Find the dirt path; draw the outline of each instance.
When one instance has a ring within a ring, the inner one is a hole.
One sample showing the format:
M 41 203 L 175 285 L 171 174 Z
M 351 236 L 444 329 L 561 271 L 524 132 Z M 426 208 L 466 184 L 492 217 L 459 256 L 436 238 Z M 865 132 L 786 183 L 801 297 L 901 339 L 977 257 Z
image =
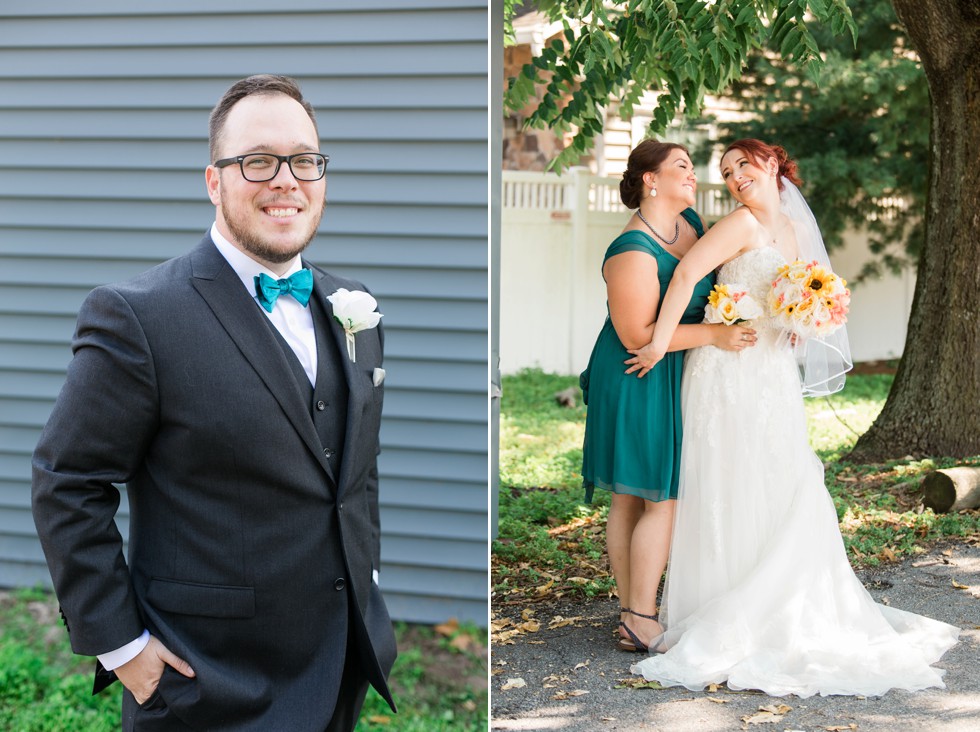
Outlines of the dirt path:
M 902 732 L 909 729 L 942 732 L 977 732 L 980 728 L 980 545 L 964 543 L 942 545 L 914 559 L 858 574 L 877 601 L 952 623 L 962 629 L 959 643 L 936 665 L 947 670 L 945 688 L 916 692 L 892 691 L 881 697 L 771 697 L 761 693 L 728 691 L 724 686 L 714 693 L 672 689 L 629 688 L 622 684 L 643 682 L 629 674 L 629 663 L 640 658 L 614 649 L 614 631 L 618 602 L 604 598 L 573 603 L 530 605 L 534 615 L 522 619 L 520 605 L 512 608 L 514 623 L 538 622 L 540 629 L 515 634 L 512 644 L 493 644 L 491 652 L 492 730 L 551 730 L 570 732 L 601 730 L 675 732 L 725 732 L 729 730 L 816 731 Z M 508 615 L 497 609 L 496 620 Z

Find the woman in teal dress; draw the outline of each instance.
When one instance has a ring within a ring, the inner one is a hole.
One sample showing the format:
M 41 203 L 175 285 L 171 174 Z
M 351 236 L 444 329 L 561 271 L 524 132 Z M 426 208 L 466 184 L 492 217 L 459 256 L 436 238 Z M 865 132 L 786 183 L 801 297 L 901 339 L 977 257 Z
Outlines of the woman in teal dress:
M 661 632 L 656 611 L 657 590 L 666 565 L 677 489 L 682 431 L 679 399 L 684 349 L 710 345 L 737 351 L 755 342 L 755 332 L 746 327 L 702 324 L 707 297 L 713 285 L 713 276 L 704 277 L 697 286 L 672 343 L 669 355 L 643 380 L 626 374 L 627 348 L 639 348 L 650 341 L 659 307 L 677 263 L 704 233 L 704 224 L 692 207 L 695 201 L 696 177 L 687 149 L 677 144 L 646 140 L 633 149 L 619 189 L 624 205 L 637 210 L 623 231 L 608 248 L 601 271 L 607 285 L 608 314 L 580 383 L 588 406 L 582 470 L 587 502 L 591 500 L 595 486 L 612 492 L 607 528 L 608 554 L 622 605 L 619 647 L 625 650 L 646 650 L 635 636 L 652 637 Z

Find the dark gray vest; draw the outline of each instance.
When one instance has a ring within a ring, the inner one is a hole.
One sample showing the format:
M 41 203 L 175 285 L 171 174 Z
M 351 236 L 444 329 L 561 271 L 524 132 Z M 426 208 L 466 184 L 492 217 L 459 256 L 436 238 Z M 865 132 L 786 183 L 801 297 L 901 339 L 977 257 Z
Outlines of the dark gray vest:
M 346 353 L 341 354 L 325 309 L 314 292 L 309 302 L 314 325 L 317 353 L 317 370 L 315 387 L 310 384 L 307 374 L 292 349 L 272 322 L 266 318 L 271 331 L 284 353 L 296 386 L 307 404 L 335 483 L 338 478 L 343 455 L 343 445 L 346 432 L 347 410 L 349 392 L 341 358 L 348 358 Z

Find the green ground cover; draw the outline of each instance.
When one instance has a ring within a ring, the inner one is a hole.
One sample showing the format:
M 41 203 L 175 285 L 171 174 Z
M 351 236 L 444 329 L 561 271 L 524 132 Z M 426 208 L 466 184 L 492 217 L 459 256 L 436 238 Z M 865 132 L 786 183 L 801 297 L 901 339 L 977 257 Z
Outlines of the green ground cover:
M 614 588 L 604 549 L 608 494 L 598 490 L 592 506 L 582 504 L 581 464 L 585 409 L 578 398 L 575 408 L 558 406 L 553 394 L 577 385 L 577 378 L 528 370 L 503 379 L 500 440 L 499 534 L 491 549 L 493 607 L 562 594 L 596 595 L 610 593 Z M 940 515 L 921 507 L 919 484 L 926 471 L 958 464 L 980 465 L 980 455 L 966 461 L 938 458 L 925 460 L 901 459 L 882 464 L 851 464 L 840 460 L 880 412 L 894 376 L 888 373 L 850 375 L 842 393 L 806 401 L 810 442 L 825 466 L 828 489 L 834 501 L 848 553 L 854 566 L 872 566 L 923 551 L 924 547 L 943 539 L 980 535 L 980 510 Z
M 98 696 L 91 696 L 93 660 L 72 655 L 52 594 L 37 590 L 0 591 L 0 730 L 11 732 L 109 732 L 119 729 L 121 689 L 117 683 Z M 391 684 L 400 712 L 395 716 L 374 690 L 370 690 L 357 730 L 361 732 L 384 730 L 395 732 L 484 732 L 488 726 L 487 659 L 487 631 L 473 626 L 449 622 L 436 627 L 395 624 L 400 654 L 391 675 Z

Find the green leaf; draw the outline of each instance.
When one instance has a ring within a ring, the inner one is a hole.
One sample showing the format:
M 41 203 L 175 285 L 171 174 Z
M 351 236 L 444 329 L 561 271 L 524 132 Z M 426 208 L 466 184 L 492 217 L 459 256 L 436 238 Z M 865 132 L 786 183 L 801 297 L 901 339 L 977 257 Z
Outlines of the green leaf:
M 747 2 L 738 13 L 735 19 L 736 26 L 748 24 L 757 18 L 757 11 L 753 4 Z
M 614 55 L 613 47 L 607 34 L 601 31 L 596 34 L 596 37 L 601 48 L 601 52 L 605 57 L 607 59 L 612 59 Z
M 799 50 L 802 46 L 801 41 L 801 32 L 795 26 L 791 26 L 779 43 L 780 54 L 785 58 L 792 57 L 797 57 L 799 54 Z
M 585 60 L 583 65 L 582 72 L 587 75 L 595 66 L 597 62 L 597 56 L 594 45 L 590 44 L 587 48 L 585 56 Z
M 819 60 L 819 57 L 815 57 L 808 62 L 805 66 L 805 70 L 808 78 L 814 85 L 819 86 L 821 78 L 822 68 L 822 64 Z
M 810 9 L 814 16 L 820 19 L 825 19 L 829 11 L 827 0 L 809 0 L 808 4 Z
M 700 34 L 713 23 L 713 16 L 708 11 L 701 11 L 695 15 L 695 20 L 693 24 L 692 29 L 695 34 Z
M 603 0 L 593 0 L 592 5 L 592 11 L 596 18 L 600 21 L 602 25 L 609 25 L 609 20 Z

